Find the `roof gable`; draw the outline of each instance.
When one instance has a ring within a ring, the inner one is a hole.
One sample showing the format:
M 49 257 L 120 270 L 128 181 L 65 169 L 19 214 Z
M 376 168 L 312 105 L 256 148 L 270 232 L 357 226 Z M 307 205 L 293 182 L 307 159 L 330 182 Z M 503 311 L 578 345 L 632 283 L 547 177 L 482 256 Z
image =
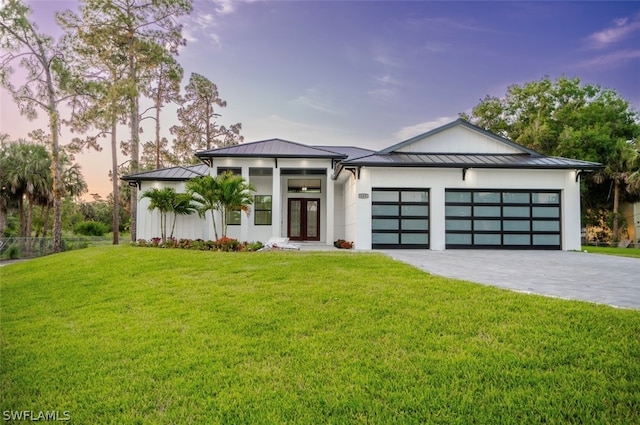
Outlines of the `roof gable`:
M 216 149 L 197 152 L 196 156 L 201 158 L 214 157 L 276 157 L 283 158 L 287 157 L 292 158 L 327 158 L 344 159 L 348 155 L 323 148 L 309 146 L 294 142 L 278 139 L 271 139 L 260 141 L 240 144 Z
M 464 154 L 527 154 L 535 156 L 542 156 L 536 152 L 460 119 L 448 124 L 406 140 L 383 150 L 379 152 L 384 154 L 397 153 L 421 153 L 432 154 L 441 153 Z

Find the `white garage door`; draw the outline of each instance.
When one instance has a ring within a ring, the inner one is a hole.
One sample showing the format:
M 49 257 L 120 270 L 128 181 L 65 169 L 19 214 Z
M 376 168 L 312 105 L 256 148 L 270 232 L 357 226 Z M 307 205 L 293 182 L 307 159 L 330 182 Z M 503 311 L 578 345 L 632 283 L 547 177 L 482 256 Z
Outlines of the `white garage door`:
M 470 190 L 448 189 L 445 193 L 445 212 L 446 248 L 543 249 L 561 249 L 561 208 L 559 191 L 533 190 Z

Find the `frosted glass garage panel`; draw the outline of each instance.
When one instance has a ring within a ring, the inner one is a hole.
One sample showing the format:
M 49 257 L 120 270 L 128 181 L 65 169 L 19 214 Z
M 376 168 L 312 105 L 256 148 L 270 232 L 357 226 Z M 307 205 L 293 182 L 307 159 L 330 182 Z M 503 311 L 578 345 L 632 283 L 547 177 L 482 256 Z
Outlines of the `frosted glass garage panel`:
M 396 233 L 372 233 L 372 243 L 375 244 L 394 244 L 394 245 L 399 243 L 399 235 Z
M 522 245 L 526 246 L 531 244 L 531 239 L 530 235 L 526 234 L 521 235 L 519 234 L 505 234 L 504 237 L 504 244 L 507 245 Z
M 474 245 L 501 245 L 501 235 L 497 234 L 474 234 Z
M 372 219 L 372 230 L 398 230 L 399 224 L 399 219 Z
M 506 217 L 529 217 L 530 215 L 530 207 L 526 207 L 524 206 L 520 207 L 510 206 L 505 206 L 503 209 L 503 216 Z
M 381 216 L 398 216 L 399 214 L 399 207 L 396 205 L 372 205 L 372 215 L 376 216 L 380 215 Z
M 449 233 L 447 234 L 446 235 L 446 244 L 461 245 L 470 245 L 472 240 L 471 235 L 472 234 L 453 234 Z
M 529 193 L 508 192 L 504 192 L 506 193 L 503 193 L 503 203 L 507 204 L 514 203 L 519 203 L 528 204 L 530 201 L 529 197 Z
M 479 231 L 477 230 L 486 231 L 500 231 L 501 229 L 501 221 L 499 220 L 474 220 L 474 230 Z
M 425 203 L 429 201 L 428 195 L 428 191 L 402 191 L 401 194 L 401 202 L 420 202 Z
M 545 231 L 552 232 L 556 232 L 560 230 L 560 225 L 559 221 L 553 220 L 555 221 L 533 221 L 533 231 L 538 231 L 540 232 Z
M 469 192 L 458 192 L 446 191 L 445 194 L 445 202 L 450 203 L 467 203 L 471 202 L 471 193 Z
M 402 230 L 412 230 L 427 231 L 428 229 L 428 224 L 429 224 L 428 220 L 419 220 L 403 219 L 401 225 Z
M 503 223 L 503 231 L 530 231 L 531 228 L 529 220 L 504 220 Z
M 474 209 L 474 215 L 477 217 L 500 217 L 501 215 L 501 207 L 497 206 L 475 206 Z
M 532 202 L 538 204 L 559 204 L 560 202 L 559 193 L 532 193 Z
M 429 210 L 428 205 L 402 205 L 401 210 L 402 216 L 428 216 Z
M 472 227 L 471 224 L 471 220 L 447 220 L 445 223 L 445 230 L 450 231 L 448 230 L 455 231 L 464 231 L 468 230 L 470 231 Z
M 559 207 L 532 207 L 532 217 L 537 218 L 558 218 L 560 214 Z
M 474 192 L 473 199 L 475 203 L 500 203 L 501 201 L 500 192 Z
M 471 207 L 469 206 L 446 206 L 445 209 L 445 213 L 447 216 L 462 217 L 470 217 L 471 215 Z
M 375 191 L 375 189 L 372 193 L 372 202 L 399 202 L 399 193 L 396 191 Z
M 554 246 L 556 245 L 560 245 L 560 235 L 535 235 L 534 233 L 533 238 L 533 245 L 550 245 Z
M 426 233 L 406 233 L 401 235 L 401 244 L 420 244 L 424 245 L 429 243 L 428 234 Z

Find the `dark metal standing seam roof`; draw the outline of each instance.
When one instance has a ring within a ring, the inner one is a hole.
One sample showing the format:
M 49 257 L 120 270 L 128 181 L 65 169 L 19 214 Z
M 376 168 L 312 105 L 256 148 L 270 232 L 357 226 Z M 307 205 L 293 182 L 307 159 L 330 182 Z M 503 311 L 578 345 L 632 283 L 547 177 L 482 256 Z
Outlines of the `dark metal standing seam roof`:
M 185 181 L 197 177 L 207 175 L 209 170 L 208 166 L 204 164 L 200 164 L 192 166 L 178 166 L 133 174 L 131 175 L 123 176 L 121 179 L 125 181 L 140 181 L 147 180 L 170 181 Z
M 466 154 L 444 153 L 392 153 L 388 154 L 376 153 L 371 155 L 351 160 L 342 161 L 344 167 L 352 166 L 427 167 L 452 168 L 519 168 L 542 169 L 570 169 L 593 170 L 602 168 L 601 164 L 585 161 L 557 157 L 533 156 L 525 153 L 521 154 Z
M 219 157 L 252 157 L 285 158 L 321 158 L 346 159 L 348 155 L 323 148 L 309 146 L 294 142 L 278 139 L 269 139 L 269 140 L 247 143 L 210 150 L 197 152 L 195 155 L 200 158 Z

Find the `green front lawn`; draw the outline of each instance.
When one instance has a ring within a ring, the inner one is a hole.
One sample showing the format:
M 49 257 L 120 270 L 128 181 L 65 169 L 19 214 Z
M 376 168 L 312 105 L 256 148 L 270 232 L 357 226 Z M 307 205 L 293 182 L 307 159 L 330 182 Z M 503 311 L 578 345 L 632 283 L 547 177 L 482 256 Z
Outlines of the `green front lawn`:
M 583 246 L 582 248 L 583 252 L 603 254 L 609 255 L 622 256 L 636 258 L 640 258 L 640 249 L 636 248 L 629 248 L 607 247 Z
M 640 423 L 640 311 L 524 294 L 433 276 L 379 254 L 346 252 L 291 252 L 221 253 L 107 246 L 63 253 L 0 268 L 0 411 L 69 411 L 71 423 L 86 424 L 351 423 Z

